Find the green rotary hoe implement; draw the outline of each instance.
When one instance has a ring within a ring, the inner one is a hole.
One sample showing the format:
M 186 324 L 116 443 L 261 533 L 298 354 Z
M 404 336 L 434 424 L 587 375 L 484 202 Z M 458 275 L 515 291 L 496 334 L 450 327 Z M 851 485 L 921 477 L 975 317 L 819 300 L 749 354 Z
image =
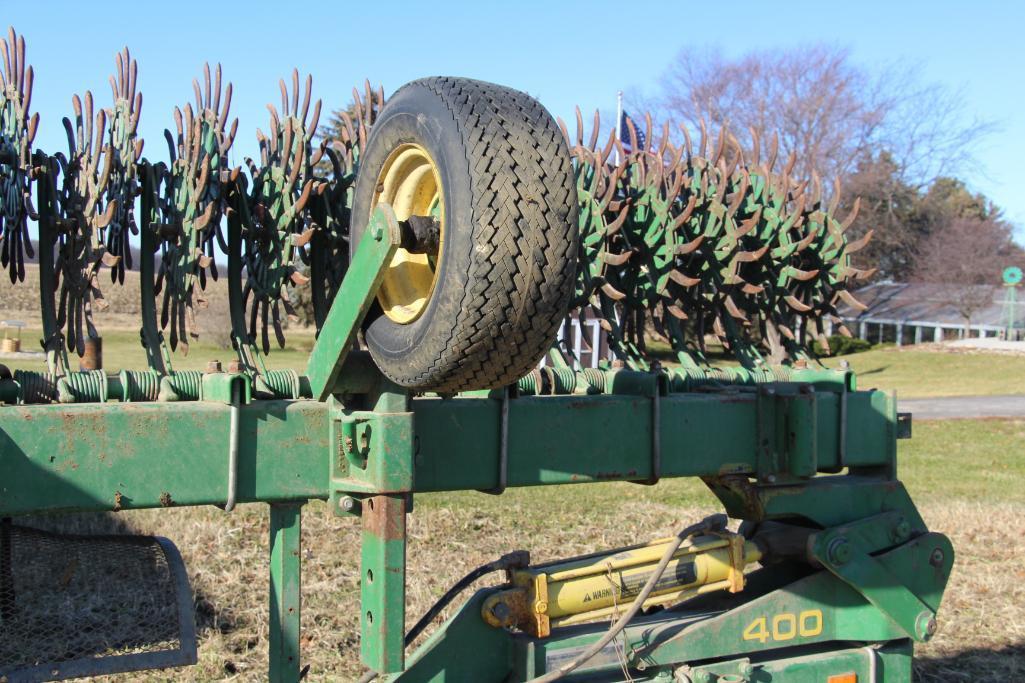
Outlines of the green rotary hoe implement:
M 823 367 L 809 349 L 842 327 L 835 306 L 857 303 L 847 288 L 865 275 L 850 259 L 865 242 L 844 237 L 852 217 L 836 217 L 840 189 L 793 177 L 794 159 L 777 159 L 776 143 L 723 131 L 628 130 L 603 142 L 599 120 L 570 132 L 525 93 L 471 79 L 431 78 L 407 84 L 385 100 L 383 89 L 357 89 L 335 137 L 317 135 L 321 111 L 309 78 L 283 80 L 256 158 L 233 168 L 232 88 L 216 67 L 194 82 L 194 100 L 175 111 L 165 161 L 146 160 L 138 128 L 142 105 L 136 64 L 127 50 L 117 56 L 108 105 L 75 95 L 65 126 L 69 149 L 52 155 L 32 149 L 39 119 L 30 109 L 34 78 L 22 39 L 12 31 L 0 47 L 0 260 L 12 282 L 24 279 L 27 261 L 37 259 L 46 371 L 0 372 L 0 680 L 33 681 L 188 665 L 197 657 L 192 596 L 182 561 L 172 542 L 155 537 L 74 535 L 45 529 L 48 513 L 211 505 L 268 504 L 270 511 L 269 680 L 337 679 L 304 666 L 301 645 L 301 511 L 308 500 L 327 500 L 331 514 L 360 523 L 360 653 L 368 681 L 607 681 L 885 683 L 911 681 L 913 644 L 930 639 L 955 555 L 946 537 L 928 530 L 896 474 L 896 440 L 911 434 L 891 395 L 858 389 L 851 371 Z M 417 493 L 479 490 L 481 507 L 500 508 L 506 488 L 561 485 L 570 500 L 579 484 L 614 481 L 650 485 L 675 477 L 700 477 L 727 513 L 687 522 L 674 537 L 539 564 L 520 548 L 468 574 L 423 616 L 406 613 L 406 521 Z M 128 269 L 138 270 L 140 329 L 149 369 L 73 370 L 68 358 L 84 354 L 99 334 L 92 313 L 105 305 L 100 286 L 120 286 Z M 212 279 L 226 279 L 235 361 L 200 372 L 172 367 L 198 333 L 195 311 Z M 264 359 L 283 338 L 298 291 L 309 301 L 318 336 L 305 369 L 269 370 Z M 576 316 L 599 327 L 605 359 L 586 367 L 558 330 Z M 713 367 L 705 349 L 725 346 L 736 362 Z M 672 357 L 654 362 L 645 341 L 668 342 Z M 491 587 L 463 592 L 486 575 Z

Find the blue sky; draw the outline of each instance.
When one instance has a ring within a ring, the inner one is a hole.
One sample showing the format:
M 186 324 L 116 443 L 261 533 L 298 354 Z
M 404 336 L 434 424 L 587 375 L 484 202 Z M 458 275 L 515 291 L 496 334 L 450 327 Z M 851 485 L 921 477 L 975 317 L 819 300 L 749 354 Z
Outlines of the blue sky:
M 1025 243 L 1025 131 L 1024 96 L 1020 91 L 1025 65 L 1020 33 L 1025 23 L 1025 3 L 1008 1 L 766 2 L 695 3 L 689 2 L 433 2 L 429 3 L 255 2 L 33 2 L 0 0 L 3 19 L 27 37 L 29 62 L 37 69 L 33 108 L 43 116 L 36 144 L 51 153 L 65 149 L 60 117 L 70 114 L 70 96 L 89 87 L 102 105 L 107 103 L 114 53 L 126 43 L 138 59 L 145 102 L 141 126 L 148 158 L 165 159 L 162 131 L 173 124 L 172 107 L 191 98 L 191 79 L 200 75 L 204 60 L 219 61 L 236 89 L 232 112 L 241 119 L 235 161 L 255 152 L 255 127 L 267 127 L 265 103 L 278 100 L 276 82 L 294 66 L 313 75 L 315 96 L 323 98 L 327 109 L 345 105 L 352 86 L 369 77 L 390 92 L 405 82 L 426 75 L 463 75 L 503 83 L 535 94 L 554 114 L 570 119 L 575 103 L 585 110 L 614 110 L 617 89 L 651 89 L 680 47 L 717 45 L 730 55 L 757 48 L 780 48 L 816 42 L 849 47 L 856 62 L 870 67 L 903 61 L 920 66 L 924 79 L 963 89 L 968 114 L 993 121 L 1001 128 L 977 147 L 981 171 L 966 179 L 972 189 L 983 192 L 1003 207 Z

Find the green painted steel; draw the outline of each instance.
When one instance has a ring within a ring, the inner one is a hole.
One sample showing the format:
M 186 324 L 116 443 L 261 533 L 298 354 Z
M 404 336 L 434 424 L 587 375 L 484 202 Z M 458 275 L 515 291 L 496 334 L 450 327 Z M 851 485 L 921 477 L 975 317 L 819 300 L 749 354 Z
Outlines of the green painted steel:
M 301 595 L 301 519 L 302 503 L 271 503 L 270 510 L 269 632 L 268 643 L 269 657 L 268 680 L 274 683 L 293 683 L 299 680 L 301 666 L 300 651 Z
M 347 355 L 354 343 L 362 321 L 375 296 L 385 271 L 384 266 L 390 262 L 401 242 L 401 233 L 393 211 L 388 205 L 383 204 L 374 209 L 367 231 L 368 238 L 361 242 L 353 258 L 336 300 L 339 304 L 331 306 L 309 360 L 306 372 L 315 399 L 324 400 L 331 395 Z

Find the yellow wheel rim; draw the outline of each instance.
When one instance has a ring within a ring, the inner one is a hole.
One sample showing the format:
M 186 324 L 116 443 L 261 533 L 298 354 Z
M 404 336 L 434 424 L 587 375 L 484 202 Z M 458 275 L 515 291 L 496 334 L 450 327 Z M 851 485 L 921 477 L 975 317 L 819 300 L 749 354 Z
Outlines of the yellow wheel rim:
M 444 244 L 445 226 L 442 187 L 437 167 L 427 150 L 418 144 L 407 143 L 399 146 L 389 155 L 378 178 L 371 212 L 380 201 L 390 204 L 398 221 L 406 221 L 412 216 L 434 216 L 441 226 L 437 255 L 418 254 L 399 248 L 388 267 L 378 292 L 377 298 L 386 316 L 398 324 L 409 324 L 418 319 L 426 307 L 435 287 Z

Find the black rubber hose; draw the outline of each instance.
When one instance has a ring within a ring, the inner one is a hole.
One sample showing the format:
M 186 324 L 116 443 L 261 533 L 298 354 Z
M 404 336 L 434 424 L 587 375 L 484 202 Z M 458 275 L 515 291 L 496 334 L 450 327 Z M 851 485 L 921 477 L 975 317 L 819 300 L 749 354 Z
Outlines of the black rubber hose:
M 457 582 L 438 600 L 434 604 L 406 634 L 403 642 L 406 647 L 410 646 L 416 639 L 450 603 L 477 580 L 490 573 L 529 566 L 529 554 L 525 551 L 515 551 L 487 564 L 478 567 L 467 574 Z M 373 671 L 367 671 L 356 683 L 369 683 L 378 677 L 378 673 Z

